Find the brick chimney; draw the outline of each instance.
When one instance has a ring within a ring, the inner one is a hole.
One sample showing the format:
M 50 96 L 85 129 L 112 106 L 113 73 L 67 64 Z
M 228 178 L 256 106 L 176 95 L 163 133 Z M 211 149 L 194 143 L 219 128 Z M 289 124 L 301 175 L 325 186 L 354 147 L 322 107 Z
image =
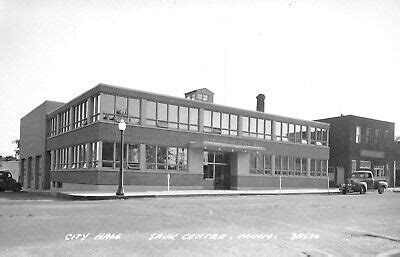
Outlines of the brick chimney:
M 264 94 L 260 94 L 256 97 L 257 99 L 257 105 L 256 110 L 260 112 L 265 112 L 265 96 Z

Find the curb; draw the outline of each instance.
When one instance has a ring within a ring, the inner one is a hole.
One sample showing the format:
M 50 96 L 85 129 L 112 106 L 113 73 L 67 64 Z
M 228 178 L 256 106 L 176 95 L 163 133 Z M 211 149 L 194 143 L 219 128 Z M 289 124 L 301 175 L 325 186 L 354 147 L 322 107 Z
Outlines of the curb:
M 53 197 L 57 197 L 57 192 L 49 191 L 39 191 L 23 190 L 19 192 L 23 193 L 27 193 L 43 196 Z
M 248 192 L 226 193 L 187 193 L 173 194 L 169 193 L 149 194 L 127 195 L 122 196 L 112 195 L 105 195 L 101 196 L 91 195 L 77 195 L 71 194 L 64 192 L 57 192 L 57 197 L 67 200 L 87 200 L 91 201 L 106 200 L 114 200 L 118 199 L 121 200 L 125 200 L 135 198 L 165 198 L 188 197 L 197 197 L 228 196 L 253 196 L 270 195 L 268 196 L 276 195 L 274 196 L 289 195 L 332 195 L 339 194 L 339 192 L 284 192 L 280 193 L 270 192 Z

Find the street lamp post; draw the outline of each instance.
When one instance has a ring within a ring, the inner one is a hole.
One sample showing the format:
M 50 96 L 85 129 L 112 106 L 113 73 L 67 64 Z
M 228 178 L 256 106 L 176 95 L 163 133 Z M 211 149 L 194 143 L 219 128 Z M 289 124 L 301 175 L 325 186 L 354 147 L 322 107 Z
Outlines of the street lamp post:
M 118 129 L 119 129 L 121 133 L 120 144 L 120 162 L 119 177 L 119 181 L 118 188 L 116 194 L 116 195 L 120 196 L 124 196 L 123 179 L 123 135 L 124 131 L 126 128 L 126 124 L 124 120 L 122 118 L 120 122 L 118 125 Z

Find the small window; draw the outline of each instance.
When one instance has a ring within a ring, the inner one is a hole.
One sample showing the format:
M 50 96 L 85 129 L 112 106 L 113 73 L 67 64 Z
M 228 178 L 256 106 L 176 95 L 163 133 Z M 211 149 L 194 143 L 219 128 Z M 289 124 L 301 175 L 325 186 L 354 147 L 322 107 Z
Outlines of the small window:
M 361 128 L 362 127 L 358 126 L 356 128 L 356 143 L 361 143 Z

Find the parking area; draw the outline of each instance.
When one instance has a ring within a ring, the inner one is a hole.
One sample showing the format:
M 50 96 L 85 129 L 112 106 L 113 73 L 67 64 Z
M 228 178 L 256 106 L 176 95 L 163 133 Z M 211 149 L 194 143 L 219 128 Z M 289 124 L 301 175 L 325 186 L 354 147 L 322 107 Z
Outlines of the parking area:
M 303 255 L 321 256 L 366 254 L 375 255 L 400 248 L 400 217 L 399 193 L 389 192 L 380 195 L 376 192 L 368 192 L 364 195 L 298 195 L 264 196 L 222 196 L 132 199 L 126 200 L 91 201 L 68 201 L 26 193 L 7 193 L 0 193 L 0 215 L 1 227 L 0 255 L 77 256 L 97 255 L 110 256 L 118 255 L 123 256 L 249 256 Z

